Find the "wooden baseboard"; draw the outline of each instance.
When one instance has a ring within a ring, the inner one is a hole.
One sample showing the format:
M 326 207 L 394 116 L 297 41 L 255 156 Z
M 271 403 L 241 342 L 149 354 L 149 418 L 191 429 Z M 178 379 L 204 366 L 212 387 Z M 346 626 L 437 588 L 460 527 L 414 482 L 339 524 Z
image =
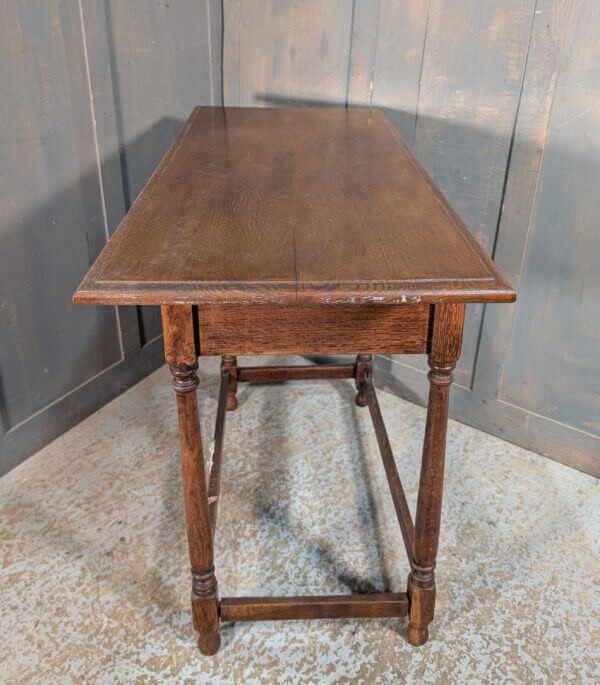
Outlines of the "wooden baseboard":
M 61 435 L 149 374 L 160 366 L 164 361 L 162 337 L 157 337 L 135 353 L 129 356 L 57 401 L 51 404 L 14 428 L 6 432 L 0 439 L 0 476 L 8 472 L 43 447 Z
M 590 434 L 486 395 L 471 390 L 455 383 L 452 388 L 450 407 L 450 418 L 498 437 L 593 476 L 600 477 L 600 439 Z M 389 358 L 377 356 L 375 360 L 374 378 L 378 386 L 412 402 L 426 406 L 428 385 L 425 373 Z

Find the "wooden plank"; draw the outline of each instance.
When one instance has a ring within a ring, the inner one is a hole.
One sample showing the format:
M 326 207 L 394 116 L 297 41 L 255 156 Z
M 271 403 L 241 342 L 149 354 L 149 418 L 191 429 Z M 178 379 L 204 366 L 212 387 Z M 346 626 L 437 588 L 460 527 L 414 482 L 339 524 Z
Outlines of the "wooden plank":
M 408 599 L 405 593 L 379 593 L 381 594 L 283 597 L 253 597 L 223 598 L 220 603 L 221 621 L 276 620 L 351 618 L 395 617 L 406 616 L 408 609 Z
M 110 67 L 111 61 L 107 29 L 106 4 L 102 2 L 79 3 L 83 38 L 85 42 L 85 54 L 89 80 L 91 116 L 93 117 L 99 179 L 98 190 L 103 207 L 103 218 L 107 240 L 114 231 L 125 214 L 127 209 L 125 190 L 126 181 L 120 158 L 114 94 L 113 73 Z M 125 356 L 132 352 L 136 352 L 141 343 L 138 313 L 135 307 L 119 307 L 118 314 L 123 352 Z
M 489 255 L 493 250 L 513 129 L 519 101 L 535 4 L 534 0 L 514 0 L 482 3 L 477 0 L 465 0 L 459 3 L 448 0 L 432 0 L 430 11 L 419 98 L 417 127 L 414 152 Z M 471 386 L 483 311 L 481 307 L 471 307 L 467 317 L 462 358 L 455 371 L 456 382 Z
M 347 379 L 354 378 L 355 364 L 323 365 L 318 364 L 314 365 L 282 366 L 256 367 L 238 367 L 238 382 L 278 382 L 294 380 Z
M 518 108 L 536 0 L 495 0 L 483 3 L 478 0 L 431 0 L 420 87 L 415 142 L 415 154 L 471 230 L 487 253 L 491 254 L 494 245 L 515 119 Z M 482 315 L 482 307 L 471 307 L 466 321 L 463 354 L 455 373 L 456 382 L 471 387 Z
M 109 0 L 105 5 L 120 160 L 125 179 L 125 198 L 128 209 L 139 193 L 194 106 L 198 104 L 218 104 L 219 99 L 214 80 L 214 58 L 219 51 L 217 46 L 211 51 L 212 44 L 209 39 L 209 14 L 206 2 L 179 2 L 149 3 L 144 0 L 132 0 L 125 2 Z M 160 334 L 160 311 L 155 308 L 144 308 L 141 312 L 142 342 Z
M 122 356 L 114 308 L 84 310 L 71 306 L 69 293 L 106 241 L 98 174 L 80 18 L 77 3 L 46 2 L 41 5 L 10 0 L 1 5 L 3 33 L 0 42 L 0 121 L 2 126 L 0 180 L 0 340 L 1 412 L 8 432 L 33 415 L 119 361 Z
M 354 4 L 348 74 L 348 83 L 346 101 L 349 106 L 364 105 L 371 105 L 374 83 L 378 29 L 379 12 L 381 3 L 370 0 L 354 0 Z
M 221 469 L 222 465 L 224 436 L 226 420 L 228 395 L 228 390 L 230 375 L 228 371 L 222 369 L 220 387 L 215 425 L 212 444 L 208 459 L 207 471 L 209 475 L 207 488 L 209 513 L 210 523 L 212 535 L 214 540 L 217 519 L 220 490 Z
M 534 202 L 545 145 L 561 56 L 573 4 L 572 0 L 538 0 L 527 59 L 527 64 L 516 124 L 494 257 L 495 261 L 518 291 L 523 272 L 523 262 L 531 225 Z M 486 309 L 478 355 L 473 388 L 492 397 L 496 396 L 509 343 L 516 306 Z
M 597 358 L 600 345 L 600 319 L 598 303 L 598 265 L 600 261 L 600 234 L 598 227 L 600 200 L 597 181 L 600 176 L 600 108 L 598 104 L 598 90 L 600 83 L 600 53 L 597 48 L 600 22 L 600 4 L 586 0 L 574 4 L 563 52 L 537 191 L 534 214 L 528 240 L 521 283 L 522 305 L 516 310 L 498 398 L 505 401 L 600 438 L 600 365 Z M 600 449 L 595 458 L 600 466 Z
M 344 104 L 346 99 L 350 42 L 352 26 L 352 3 L 335 0 L 290 0 L 285 2 L 267 3 L 257 0 L 225 0 L 223 4 L 225 33 L 223 74 L 224 84 L 224 104 L 229 105 L 260 105 L 333 103 Z
M 389 487 L 402 535 L 409 563 L 413 567 L 413 549 L 415 537 L 414 525 L 397 468 L 373 384 L 370 378 L 366 384 L 367 394 L 367 404 L 369 408 Z
M 420 97 L 421 74 L 428 29 L 428 20 L 430 9 L 430 0 L 381 0 L 378 4 L 379 12 L 372 98 L 373 105 L 384 107 L 387 113 L 394 122 L 407 144 L 412 147 L 414 143 L 417 110 Z
M 426 351 L 429 326 L 429 307 L 425 305 L 399 306 L 326 306 L 318 307 L 284 306 L 271 307 L 232 305 L 227 307 L 207 306 L 199 308 L 200 355 L 241 354 L 339 354 L 374 353 L 386 351 L 422 353 Z
M 360 109 L 270 108 L 197 108 L 145 189 L 76 293 L 75 300 L 82 303 L 243 304 L 274 302 L 289 304 L 400 304 L 448 301 L 512 301 L 515 294 L 413 157 L 384 113 Z

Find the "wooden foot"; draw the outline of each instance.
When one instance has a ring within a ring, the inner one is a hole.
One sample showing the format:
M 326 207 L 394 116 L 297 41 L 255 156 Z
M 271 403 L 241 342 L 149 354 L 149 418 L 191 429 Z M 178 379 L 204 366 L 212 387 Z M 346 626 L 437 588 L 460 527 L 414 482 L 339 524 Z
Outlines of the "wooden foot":
M 408 639 L 411 645 L 416 646 L 421 646 L 427 642 L 429 636 L 428 627 L 419 627 L 409 622 L 408 631 Z
M 237 399 L 236 395 L 237 391 L 238 377 L 237 361 L 235 356 L 231 355 L 223 355 L 221 359 L 221 369 L 229 371 L 229 384 L 227 402 L 227 410 L 230 411 L 237 409 Z
M 360 354 L 356 356 L 355 371 L 355 382 L 357 393 L 355 397 L 355 401 L 358 406 L 363 407 L 367 406 L 368 402 L 366 388 L 366 382 L 372 377 L 372 355 Z
M 408 583 L 408 593 L 410 597 L 410 607 L 408 631 L 408 640 L 414 646 L 421 646 L 427 642 L 429 636 L 428 625 L 433 619 L 435 603 L 435 585 L 433 567 L 425 569 L 416 569 L 409 574 Z
M 194 627 L 199 634 L 198 641 L 198 646 L 203 655 L 214 655 L 220 647 L 220 637 L 218 607 L 218 591 L 216 578 L 213 569 L 205 574 L 192 573 L 192 613 Z
M 207 488 L 197 403 L 196 389 L 199 383 L 196 371 L 198 366 L 194 338 L 194 326 L 191 306 L 162 306 L 163 332 L 166 358 L 173 376 L 173 386 L 177 399 L 181 462 L 188 545 L 192 574 L 192 611 L 194 627 L 199 633 L 198 645 L 203 654 L 214 654 L 220 645 L 217 583 L 214 573 L 212 529 L 210 523 Z

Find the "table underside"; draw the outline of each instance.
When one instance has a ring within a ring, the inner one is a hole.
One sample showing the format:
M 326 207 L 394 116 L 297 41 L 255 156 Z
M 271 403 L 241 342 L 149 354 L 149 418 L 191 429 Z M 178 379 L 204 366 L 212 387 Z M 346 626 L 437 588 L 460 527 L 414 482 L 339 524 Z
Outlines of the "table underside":
M 464 317 L 464 303 L 386 307 L 352 307 L 329 319 L 320 316 L 322 308 L 310 309 L 298 318 L 299 307 L 267 308 L 197 307 L 184 305 L 162 307 L 165 356 L 171 371 L 177 400 L 186 520 L 192 575 L 192 613 L 201 652 L 214 655 L 220 646 L 220 621 L 409 616 L 408 639 L 415 647 L 428 640 L 428 626 L 433 618 L 435 599 L 434 569 L 438 543 L 449 391 L 455 364 L 460 355 Z M 407 592 L 362 595 L 219 598 L 213 550 L 219 500 L 226 412 L 237 408 L 236 391 L 239 382 L 273 382 L 312 379 L 354 379 L 357 391 L 356 403 L 369 409 L 410 566 Z M 416 517 L 411 516 L 383 420 L 372 379 L 372 354 L 376 351 L 422 353 L 428 354 L 430 389 Z M 206 355 L 221 355 L 221 381 L 212 451 L 204 461 L 196 394 L 198 357 Z M 300 366 L 238 367 L 236 354 L 306 354 L 316 352 L 335 354 L 357 352 L 355 363 Z
M 227 407 L 233 384 L 240 382 L 268 383 L 272 382 L 326 379 L 330 380 L 354 379 L 357 387 L 357 404 L 369 408 L 408 558 L 412 568 L 412 550 L 414 542 L 414 525 L 397 469 L 372 380 L 372 364 L 370 355 L 360 355 L 354 364 L 291 366 L 239 367 L 234 365 L 231 358 L 225 357 L 222 366 L 221 381 L 212 451 L 208 460 L 207 490 L 211 533 L 214 540 L 220 491 L 220 481 Z M 337 618 L 398 617 L 406 616 L 409 611 L 409 595 L 405 593 L 379 593 L 364 595 L 349 595 L 221 598 L 219 605 L 219 614 L 222 621 Z

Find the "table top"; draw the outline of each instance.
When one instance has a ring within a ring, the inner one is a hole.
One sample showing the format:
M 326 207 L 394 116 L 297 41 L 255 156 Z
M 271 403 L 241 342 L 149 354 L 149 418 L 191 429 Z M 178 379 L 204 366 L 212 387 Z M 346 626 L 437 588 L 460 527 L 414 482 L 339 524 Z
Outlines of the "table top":
M 513 301 L 516 295 L 408 149 L 385 114 L 375 109 L 319 108 L 229 108 L 197 107 L 78 289 L 73 300 L 79 303 L 132 304 L 298 303 L 309 304 L 344 304 Z

